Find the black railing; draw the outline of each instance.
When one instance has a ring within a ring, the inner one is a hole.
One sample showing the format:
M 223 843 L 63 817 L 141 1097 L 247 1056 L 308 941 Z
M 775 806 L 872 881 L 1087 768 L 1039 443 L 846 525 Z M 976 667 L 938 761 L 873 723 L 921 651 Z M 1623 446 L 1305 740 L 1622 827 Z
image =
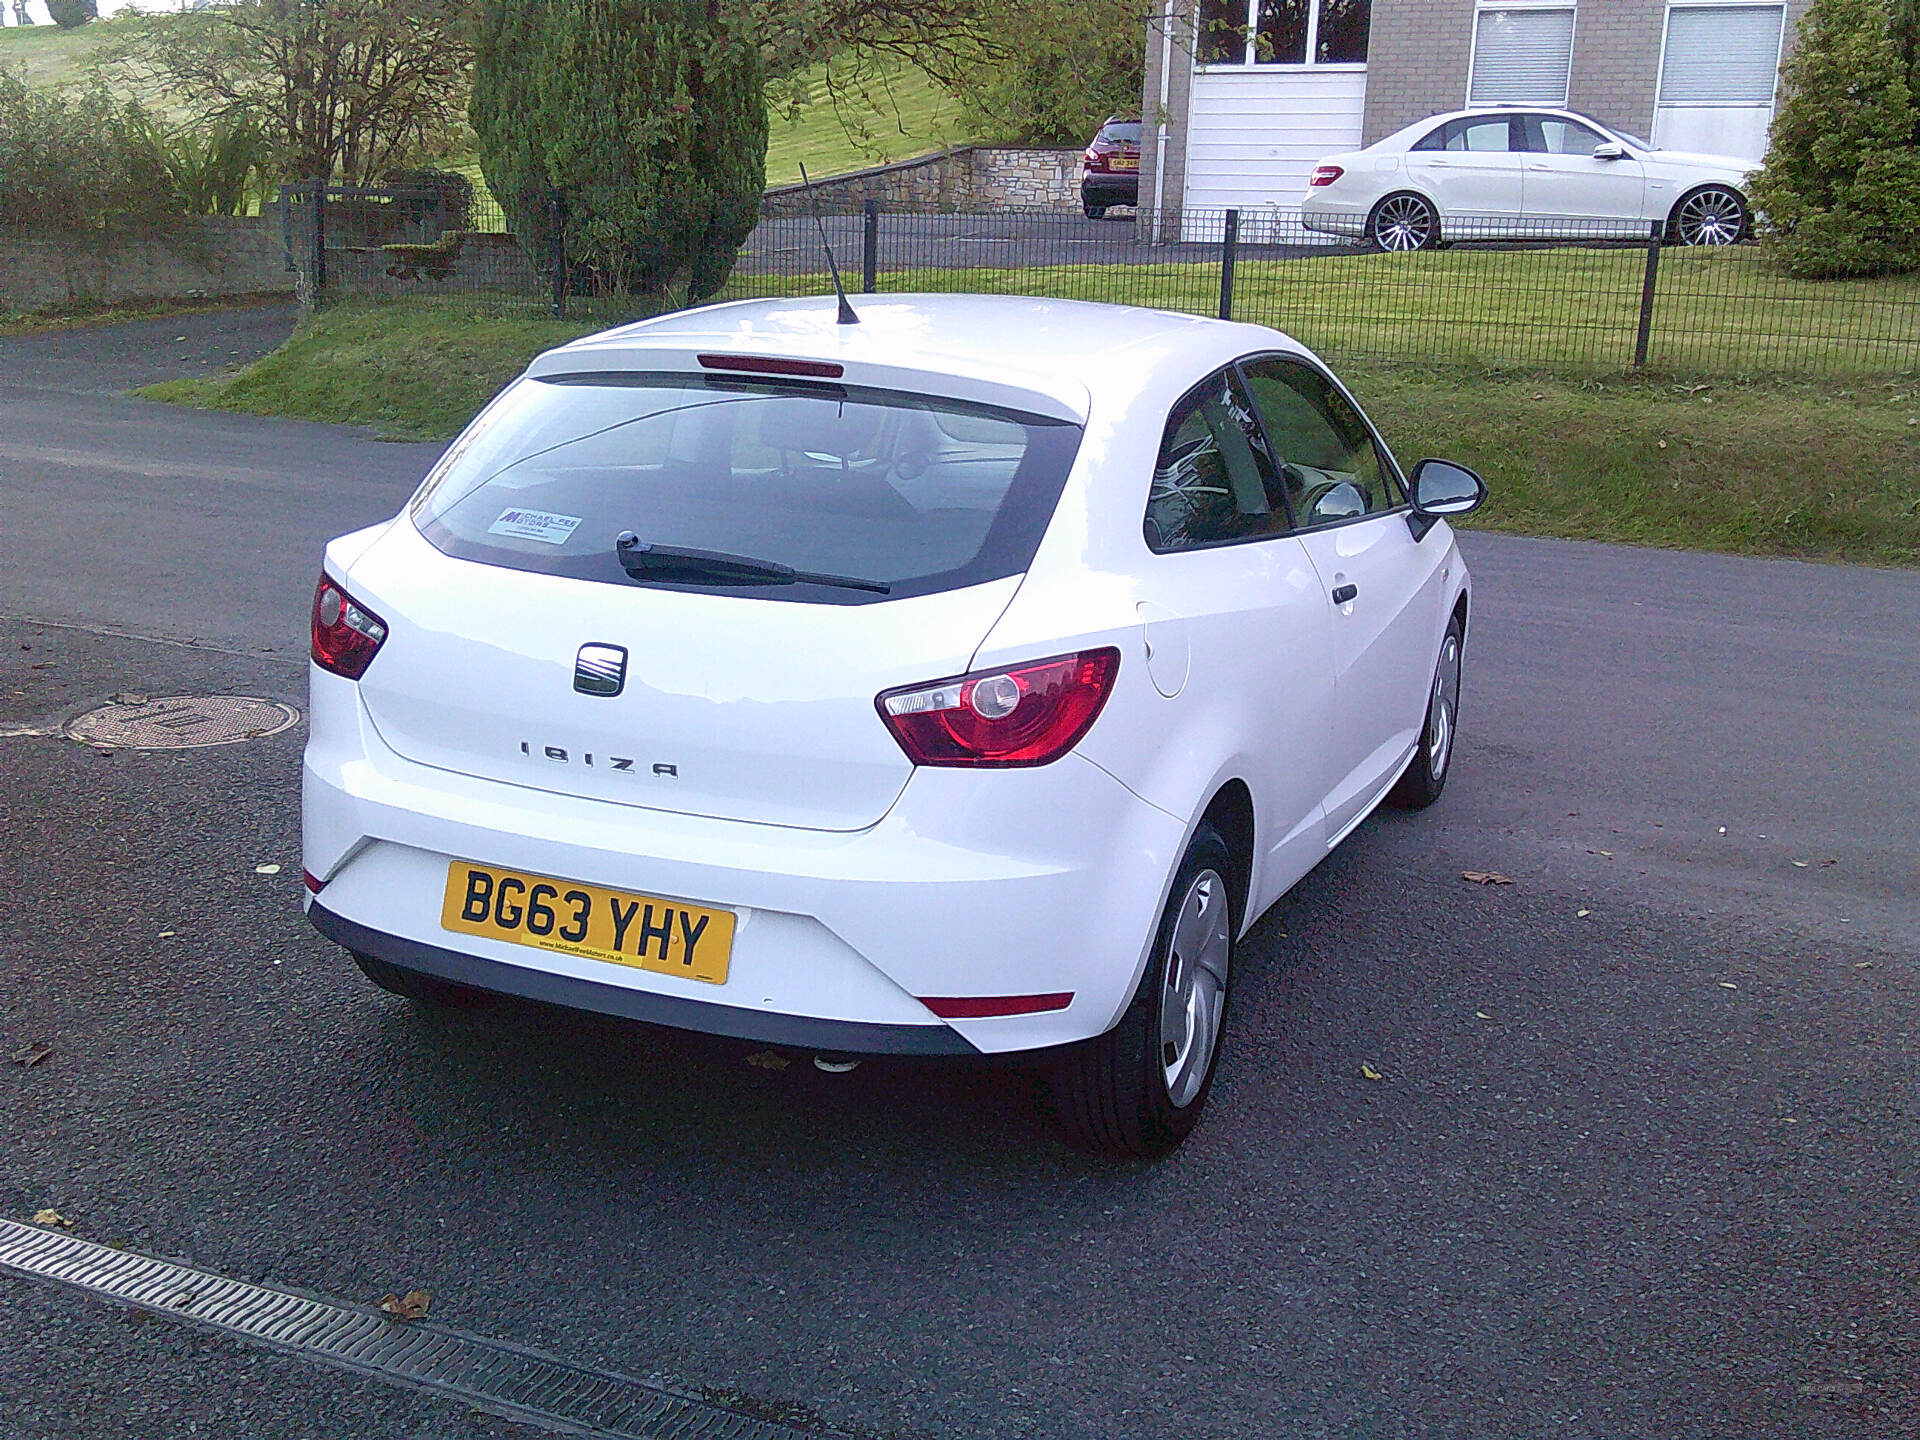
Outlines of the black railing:
M 1840 281 L 1799 281 L 1779 271 L 1761 245 L 1689 247 L 1672 243 L 1657 224 L 1603 220 L 1524 229 L 1493 217 L 1449 220 L 1436 247 L 1399 253 L 1311 227 L 1313 218 L 1287 209 L 1193 210 L 1162 218 L 1158 239 L 1122 211 L 1098 221 L 1068 210 L 902 213 L 872 204 L 835 214 L 765 218 L 743 244 L 719 300 L 832 293 L 824 243 L 864 293 L 983 291 L 1156 307 L 1265 324 L 1332 354 L 1424 363 L 1468 363 L 1602 373 L 1636 367 L 1695 373 L 1898 374 L 1920 370 L 1920 276 L 1887 274 Z M 290 260 L 311 300 L 464 295 L 510 306 L 531 304 L 580 321 L 632 319 L 685 303 L 685 295 L 600 293 L 588 268 L 569 264 L 557 196 L 534 254 L 517 242 L 490 196 L 478 194 L 459 229 L 448 227 L 431 191 L 303 186 L 283 189 Z

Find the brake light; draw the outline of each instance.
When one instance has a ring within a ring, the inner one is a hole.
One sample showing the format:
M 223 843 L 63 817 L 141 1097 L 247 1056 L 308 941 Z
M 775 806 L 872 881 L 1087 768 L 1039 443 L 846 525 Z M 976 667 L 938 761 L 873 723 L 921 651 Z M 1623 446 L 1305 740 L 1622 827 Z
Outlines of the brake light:
M 1107 648 L 882 693 L 875 701 L 881 717 L 910 760 L 917 765 L 1006 768 L 1051 764 L 1074 746 L 1095 722 L 1111 692 L 1121 659 L 1117 649 Z
M 1107 154 L 1091 147 L 1084 154 L 1084 169 L 1090 172 L 1107 171 L 1109 166 Z
M 357 603 L 324 572 L 316 588 L 311 620 L 311 658 L 320 668 L 353 680 L 360 679 L 389 633 L 384 621 Z
M 1334 165 L 1321 165 L 1312 172 L 1309 182 L 1310 189 L 1330 185 L 1342 177 L 1345 171 L 1342 167 Z

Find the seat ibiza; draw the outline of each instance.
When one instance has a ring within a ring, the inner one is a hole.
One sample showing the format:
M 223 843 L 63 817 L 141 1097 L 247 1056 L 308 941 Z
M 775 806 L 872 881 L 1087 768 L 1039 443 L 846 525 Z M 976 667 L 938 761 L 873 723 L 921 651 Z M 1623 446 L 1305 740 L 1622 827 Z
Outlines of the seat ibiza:
M 699 1031 L 842 1054 L 977 1055 L 1040 1052 L 1069 1132 L 1098 1151 L 1153 1155 L 1184 1138 L 1205 1104 L 1219 1054 L 1237 944 L 1255 920 L 1384 798 L 1418 807 L 1439 795 L 1452 757 L 1470 579 L 1442 516 L 1477 505 L 1485 489 L 1470 471 L 1432 460 L 1403 473 L 1354 400 L 1312 354 L 1274 330 L 1137 309 L 995 296 L 863 297 L 850 324 L 830 299 L 719 305 L 606 332 L 541 355 L 450 446 L 400 516 L 329 544 L 312 609 L 312 725 L 304 766 L 304 855 L 310 919 L 383 988 L 429 1003 L 487 990 Z

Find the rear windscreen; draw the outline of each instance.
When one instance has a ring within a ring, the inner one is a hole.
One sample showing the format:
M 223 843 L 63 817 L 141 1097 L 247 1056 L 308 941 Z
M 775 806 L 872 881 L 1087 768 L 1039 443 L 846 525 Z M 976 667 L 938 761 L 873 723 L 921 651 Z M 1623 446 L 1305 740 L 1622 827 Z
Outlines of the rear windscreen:
M 785 599 L 851 604 L 944 590 L 1025 572 L 1052 513 L 1081 438 L 1075 425 L 984 405 L 853 386 L 676 374 L 591 374 L 522 379 L 501 396 L 453 446 L 411 504 L 413 519 L 428 540 L 451 557 L 621 585 L 640 583 Z M 886 587 L 862 590 L 805 581 L 777 586 L 632 577 L 616 550 L 616 538 L 628 530 L 644 544 L 718 553 Z
M 1137 121 L 1131 122 L 1111 122 L 1104 126 L 1097 139 L 1111 143 L 1138 146 L 1141 139 L 1141 123 Z

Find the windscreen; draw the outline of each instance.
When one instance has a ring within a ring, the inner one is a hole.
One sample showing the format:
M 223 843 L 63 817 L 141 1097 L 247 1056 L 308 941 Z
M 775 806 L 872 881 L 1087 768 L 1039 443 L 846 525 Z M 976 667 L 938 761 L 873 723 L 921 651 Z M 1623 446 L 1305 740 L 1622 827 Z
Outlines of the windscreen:
M 1142 126 L 1140 121 L 1117 121 L 1104 124 L 1097 138 L 1108 143 L 1139 146 L 1141 139 Z
M 622 373 L 523 378 L 496 400 L 445 456 L 411 504 L 414 521 L 432 545 L 457 558 L 620 585 L 646 584 L 824 603 L 861 603 L 957 588 L 1025 571 L 1048 523 L 1080 442 L 1079 426 L 995 407 L 855 386 L 695 375 Z M 861 581 L 869 588 L 820 582 L 740 583 L 739 577 L 637 574 L 615 543 L 624 531 L 642 546 L 673 547 L 788 567 L 802 575 Z

